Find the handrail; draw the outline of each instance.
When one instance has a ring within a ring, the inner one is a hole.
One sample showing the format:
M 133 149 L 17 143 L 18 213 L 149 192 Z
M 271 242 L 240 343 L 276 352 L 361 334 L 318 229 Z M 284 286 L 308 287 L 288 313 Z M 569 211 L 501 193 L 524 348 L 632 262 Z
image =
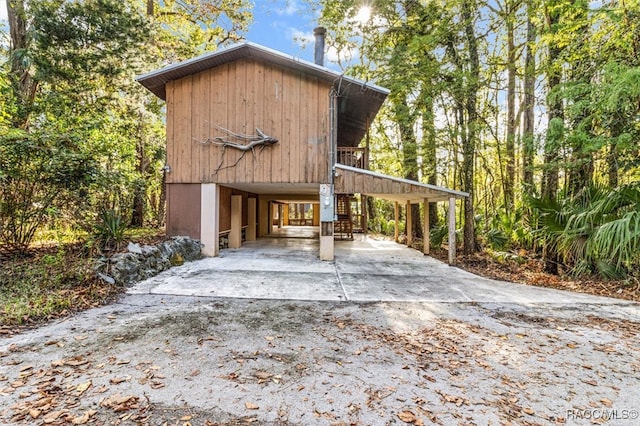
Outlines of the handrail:
M 337 163 L 357 168 L 364 169 L 368 169 L 369 163 L 368 153 L 366 148 L 356 147 L 337 147 Z

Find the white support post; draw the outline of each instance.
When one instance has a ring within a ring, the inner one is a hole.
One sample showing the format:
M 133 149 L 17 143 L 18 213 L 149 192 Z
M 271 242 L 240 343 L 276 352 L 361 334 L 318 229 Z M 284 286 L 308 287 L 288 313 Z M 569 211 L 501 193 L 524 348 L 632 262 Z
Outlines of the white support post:
M 202 255 L 216 257 L 219 253 L 219 188 L 217 184 L 201 184 L 201 208 L 200 241 L 203 245 L 202 251 Z
M 242 243 L 242 195 L 231 195 L 231 229 L 229 235 L 229 248 L 240 248 Z
M 423 251 L 424 255 L 430 255 L 430 236 L 429 229 L 430 225 L 429 220 L 429 201 L 425 198 L 423 202 L 424 215 L 423 230 Z
M 455 265 L 456 251 L 456 237 L 455 230 L 456 232 L 455 211 L 455 198 L 451 197 L 453 198 L 449 198 L 448 224 L 448 264 L 452 266 Z
M 246 233 L 246 241 L 256 241 L 256 198 L 248 198 L 248 225 Z
M 412 219 L 411 208 L 411 202 L 409 199 L 406 203 L 406 220 L 405 233 L 407 238 L 407 242 L 406 243 L 408 247 L 411 247 L 413 243 L 412 222 L 413 218 Z
M 399 241 L 399 203 L 395 201 L 394 208 L 394 240 L 397 244 Z

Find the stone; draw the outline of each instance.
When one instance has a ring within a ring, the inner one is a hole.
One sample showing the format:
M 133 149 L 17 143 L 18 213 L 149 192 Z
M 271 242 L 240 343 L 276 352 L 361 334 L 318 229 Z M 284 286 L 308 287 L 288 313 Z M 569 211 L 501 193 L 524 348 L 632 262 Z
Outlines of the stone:
M 94 270 L 99 278 L 106 282 L 129 285 L 144 279 L 150 278 L 167 269 L 184 264 L 184 262 L 198 259 L 202 257 L 201 251 L 202 245 L 199 241 L 186 237 L 174 237 L 155 246 L 147 245 L 141 246 L 136 243 L 129 243 L 127 252 L 115 254 L 109 258 L 105 257 L 95 260 Z
M 116 283 L 115 279 L 107 275 L 101 273 L 97 273 L 98 277 L 107 283 L 112 285 Z
M 143 252 L 141 246 L 137 243 L 135 243 L 129 242 L 127 248 L 128 251 L 132 253 L 139 254 L 143 254 Z
M 175 253 L 170 257 L 169 261 L 170 259 L 171 266 L 180 266 L 184 264 L 184 260 L 183 256 L 179 253 Z

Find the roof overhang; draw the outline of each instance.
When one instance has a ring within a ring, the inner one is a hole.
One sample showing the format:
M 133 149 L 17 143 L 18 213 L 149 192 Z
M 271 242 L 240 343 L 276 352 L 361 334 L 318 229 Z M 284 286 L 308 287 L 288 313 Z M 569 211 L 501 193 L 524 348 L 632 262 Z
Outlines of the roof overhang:
M 161 99 L 166 100 L 166 85 L 169 81 L 176 80 L 219 66 L 244 58 L 251 58 L 279 66 L 327 82 L 335 88 L 338 94 L 338 145 L 343 146 L 357 146 L 364 136 L 369 125 L 377 113 L 389 93 L 388 89 L 347 76 L 343 74 L 315 64 L 254 43 L 244 41 L 213 52 L 209 52 L 194 58 L 159 69 L 136 77 L 138 82 Z
M 468 193 L 400 178 L 340 164 L 336 164 L 335 187 L 335 193 L 360 193 L 365 195 L 404 203 L 408 202 L 419 203 L 426 199 L 430 202 L 446 201 L 451 198 L 460 199 L 468 197 Z

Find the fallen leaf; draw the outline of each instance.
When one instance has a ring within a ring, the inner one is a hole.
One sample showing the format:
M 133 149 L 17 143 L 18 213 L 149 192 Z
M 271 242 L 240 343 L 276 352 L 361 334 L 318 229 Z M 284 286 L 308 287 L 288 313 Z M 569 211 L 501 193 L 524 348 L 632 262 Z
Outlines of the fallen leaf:
M 55 422 L 64 412 L 61 410 L 57 411 L 54 411 L 49 413 L 43 417 L 43 422 L 46 424 Z
M 76 386 L 76 395 L 78 396 L 82 395 L 85 391 L 91 387 L 92 383 L 92 382 L 90 379 L 88 382 L 82 383 Z
M 130 378 L 129 376 L 126 376 L 122 377 L 112 378 L 108 381 L 112 384 L 119 384 L 129 380 Z
M 406 423 L 414 423 L 418 420 L 417 419 L 414 413 L 408 410 L 406 410 L 398 413 L 397 415 L 400 420 Z
M 96 414 L 97 410 L 89 410 L 82 414 L 81 416 L 77 417 L 72 420 L 72 424 L 84 424 L 88 423 L 92 416 Z
M 534 415 L 535 413 L 535 412 L 532 408 L 528 407 L 527 407 L 523 409 L 524 412 L 529 415 Z
M 33 408 L 29 410 L 29 415 L 34 419 L 36 419 L 41 415 L 42 411 L 37 409 L 33 409 Z
M 181 421 L 188 421 L 192 419 L 194 417 L 190 415 L 186 415 L 182 417 L 178 420 Z
M 260 407 L 250 402 L 245 402 L 245 408 L 251 410 L 256 410 Z

